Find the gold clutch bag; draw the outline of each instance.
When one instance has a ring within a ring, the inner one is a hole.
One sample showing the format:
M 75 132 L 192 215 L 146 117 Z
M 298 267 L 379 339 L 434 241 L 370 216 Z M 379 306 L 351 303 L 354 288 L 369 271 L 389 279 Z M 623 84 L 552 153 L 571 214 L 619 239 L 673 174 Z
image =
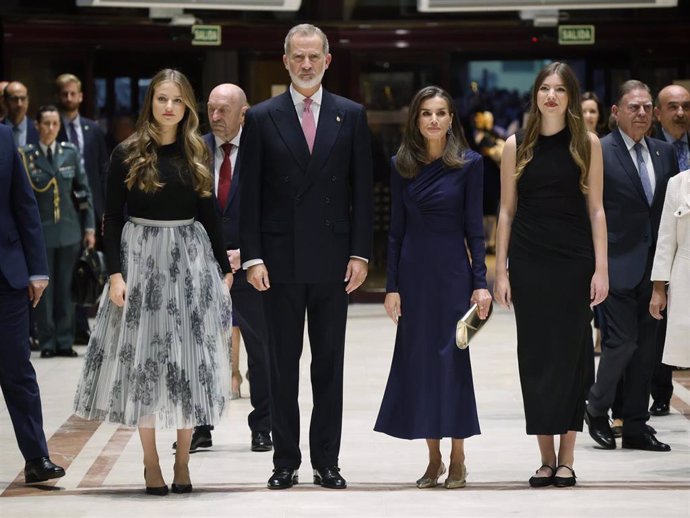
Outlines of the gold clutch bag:
M 490 304 L 487 317 L 485 320 L 481 320 L 479 316 L 479 310 L 477 304 L 473 304 L 461 319 L 457 322 L 456 331 L 456 344 L 459 349 L 463 349 L 467 348 L 471 340 L 488 321 L 493 311 L 493 304 Z

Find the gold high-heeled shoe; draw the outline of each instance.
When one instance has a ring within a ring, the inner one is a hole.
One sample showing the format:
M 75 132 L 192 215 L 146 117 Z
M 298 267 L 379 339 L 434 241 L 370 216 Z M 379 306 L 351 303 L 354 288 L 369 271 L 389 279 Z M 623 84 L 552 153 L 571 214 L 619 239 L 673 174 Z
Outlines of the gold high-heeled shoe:
M 446 468 L 444 463 L 442 462 L 440 466 L 437 474 L 435 478 L 427 477 L 423 477 L 417 480 L 416 483 L 417 488 L 421 489 L 437 487 L 438 483 L 438 479 L 446 472 Z
M 466 486 L 466 481 L 467 471 L 464 463 L 462 466 L 461 473 L 459 478 L 453 478 L 449 475 L 445 481 L 443 486 L 447 489 L 451 489 L 462 488 Z

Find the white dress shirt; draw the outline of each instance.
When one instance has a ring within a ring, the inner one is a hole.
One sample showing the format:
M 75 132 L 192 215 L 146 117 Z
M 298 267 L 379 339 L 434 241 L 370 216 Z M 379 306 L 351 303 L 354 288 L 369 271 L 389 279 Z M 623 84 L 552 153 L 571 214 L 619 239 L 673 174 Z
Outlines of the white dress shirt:
M 651 158 L 651 154 L 644 138 L 639 141 L 642 146 L 642 156 L 645 162 L 652 191 L 654 195 L 656 182 L 654 168 Z M 637 169 L 639 175 L 639 170 L 637 158 L 637 153 L 634 147 L 636 143 L 635 141 L 621 130 L 620 133 L 625 143 L 636 169 Z

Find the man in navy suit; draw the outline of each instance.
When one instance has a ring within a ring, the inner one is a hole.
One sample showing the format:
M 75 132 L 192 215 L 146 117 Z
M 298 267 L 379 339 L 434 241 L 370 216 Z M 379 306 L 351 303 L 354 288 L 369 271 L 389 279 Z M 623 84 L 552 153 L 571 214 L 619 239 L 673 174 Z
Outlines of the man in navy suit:
M 220 84 L 211 91 L 208 101 L 208 117 L 212 132 L 203 136 L 211 157 L 211 170 L 214 175 L 214 191 L 217 195 L 218 205 L 228 257 L 235 275 L 231 293 L 233 305 L 233 323 L 240 328 L 245 341 L 248 359 L 248 374 L 251 386 L 250 399 L 253 410 L 247 418 L 251 433 L 251 450 L 260 452 L 272 450 L 270 411 L 270 399 L 268 357 L 268 332 L 264 313 L 262 296 L 247 281 L 245 272 L 241 269 L 239 220 L 240 202 L 239 184 L 244 161 L 254 159 L 241 153 L 240 140 L 245 113 L 248 107 L 245 92 L 235 84 Z M 200 426 L 195 428 L 190 449 L 212 446 L 211 426 Z M 233 347 L 239 347 L 239 343 L 233 343 Z M 240 366 L 233 365 L 233 370 Z
M 106 175 L 108 156 L 104 133 L 96 122 L 80 115 L 79 110 L 83 100 L 82 85 L 80 79 L 73 74 L 65 73 L 56 78 L 56 92 L 61 113 L 61 124 L 57 139 L 61 142 L 68 141 L 74 145 L 82 156 L 84 168 L 88 179 L 94 211 L 97 248 L 101 248 L 102 236 L 101 232 L 103 211 L 105 200 Z M 87 344 L 90 334 L 86 308 L 77 305 L 75 313 L 76 317 L 76 325 L 75 344 Z
M 670 451 L 670 446 L 658 440 L 647 425 L 651 378 L 655 367 L 657 322 L 649 313 L 652 284 L 650 278 L 660 220 L 668 179 L 679 171 L 673 148 L 670 144 L 645 137 L 652 123 L 652 98 L 648 86 L 638 80 L 629 80 L 621 85 L 617 99 L 611 111 L 619 127 L 601 140 L 604 164 L 604 198 L 608 235 L 609 295 L 602 305 L 607 324 L 607 338 L 603 344 L 596 380 L 590 391 L 585 415 L 592 438 L 605 449 L 616 449 L 615 440 L 609 426 L 607 412 L 614 400 L 618 381 L 623 380 L 621 417 L 624 421 L 621 447 L 653 451 Z
M 2 121 L 3 124 L 10 126 L 15 144 L 19 147 L 23 147 L 29 144 L 38 145 L 38 133 L 32 121 L 27 117 L 27 113 L 30 99 L 27 87 L 19 81 L 12 81 L 4 88 L 4 98 L 7 112 L 7 116 Z
M 40 395 L 35 373 L 30 361 L 29 336 L 29 305 L 36 307 L 48 283 L 48 268 L 38 207 L 25 170 L 22 165 L 10 128 L 0 125 L 0 334 L 2 341 L 0 348 L 0 384 L 13 425 L 20 450 L 26 462 L 25 479 L 27 483 L 37 482 L 64 476 L 65 470 L 50 461 L 46 440 L 42 426 L 42 413 Z
M 661 140 L 671 143 L 674 147 L 680 172 L 690 168 L 690 92 L 681 85 L 668 85 L 659 91 L 655 104 L 654 114 L 659 124 L 655 136 Z M 657 359 L 651 387 L 651 394 L 653 402 L 650 408 L 651 415 L 658 416 L 668 415 L 670 411 L 670 401 L 673 393 L 672 374 L 672 367 L 662 363 L 667 321 L 665 317 L 666 311 L 662 312 L 664 318 L 659 323 L 659 328 L 657 336 Z
M 274 447 L 274 471 L 267 484 L 270 489 L 286 489 L 297 483 L 301 456 L 299 445 L 300 418 L 298 404 L 299 362 L 303 346 L 305 312 L 308 317 L 308 332 L 312 356 L 311 373 L 313 404 L 309 436 L 310 454 L 315 484 L 334 489 L 347 487 L 338 465 L 342 423 L 343 363 L 348 296 L 365 281 L 372 244 L 372 161 L 369 129 L 363 106 L 328 92 L 320 84 L 331 61 L 326 35 L 314 25 L 302 24 L 292 28 L 285 38 L 283 62 L 291 77 L 289 91 L 248 109 L 242 139 L 242 194 L 240 230 L 243 267 L 251 284 L 263 294 L 268 325 L 271 375 L 271 412 Z

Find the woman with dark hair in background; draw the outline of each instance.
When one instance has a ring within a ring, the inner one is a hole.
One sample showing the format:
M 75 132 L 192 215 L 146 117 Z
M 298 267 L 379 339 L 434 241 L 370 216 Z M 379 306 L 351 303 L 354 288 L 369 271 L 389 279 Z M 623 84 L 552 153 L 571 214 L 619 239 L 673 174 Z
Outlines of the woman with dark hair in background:
M 449 473 L 444 485 L 450 489 L 466 486 L 464 439 L 480 433 L 468 349 L 460 350 L 455 345 L 456 323 L 473 303 L 478 303 L 481 319 L 487 317 L 492 298 L 487 289 L 482 217 L 482 158 L 475 152 L 470 150 L 455 115 L 453 103 L 446 91 L 430 85 L 419 91 L 412 100 L 400 148 L 392 161 L 391 187 L 392 211 L 388 250 L 387 291 L 384 305 L 389 316 L 398 325 L 393 362 L 375 430 L 395 437 L 407 439 L 426 439 L 429 452 L 429 462 L 425 473 L 416 483 L 418 488 L 435 487 L 446 469 L 440 452 L 440 439 L 450 436 L 452 443 Z
M 537 436 L 542 465 L 528 481 L 532 487 L 575 485 L 574 452 L 577 431 L 582 431 L 585 408 L 588 349 L 591 345 L 591 307 L 602 302 L 608 294 L 607 237 L 602 198 L 603 188 L 603 164 L 601 147 L 597 136 L 586 130 L 583 120 L 579 86 L 575 74 L 567 64 L 555 62 L 543 68 L 536 77 L 526 129 L 507 140 L 501 164 L 501 202 L 498 227 L 495 290 L 496 301 L 508 308 L 514 302 L 518 341 L 518 359 L 527 433 Z M 555 435 L 561 436 L 557 455 L 555 446 Z
M 146 493 L 161 496 L 169 492 L 160 468 L 155 439 L 155 426 L 178 429 L 172 492 L 189 493 L 192 489 L 188 466 L 193 426 L 217 424 L 230 396 L 230 360 L 225 345 L 230 343 L 231 313 L 229 290 L 233 279 L 214 205 L 206 145 L 199 134 L 195 97 L 188 79 L 177 70 L 165 69 L 153 76 L 134 133 L 114 150 L 109 171 L 104 222 L 104 243 L 110 279 L 104 290 L 110 296 L 101 303 L 89 344 L 75 400 L 75 412 L 82 417 L 138 427 L 144 454 Z M 125 206 L 130 220 L 124 220 Z
M 582 94 L 581 103 L 585 128 L 594 133 L 600 138 L 609 132 L 608 127 L 608 118 L 605 113 L 603 105 L 595 92 L 587 91 Z

